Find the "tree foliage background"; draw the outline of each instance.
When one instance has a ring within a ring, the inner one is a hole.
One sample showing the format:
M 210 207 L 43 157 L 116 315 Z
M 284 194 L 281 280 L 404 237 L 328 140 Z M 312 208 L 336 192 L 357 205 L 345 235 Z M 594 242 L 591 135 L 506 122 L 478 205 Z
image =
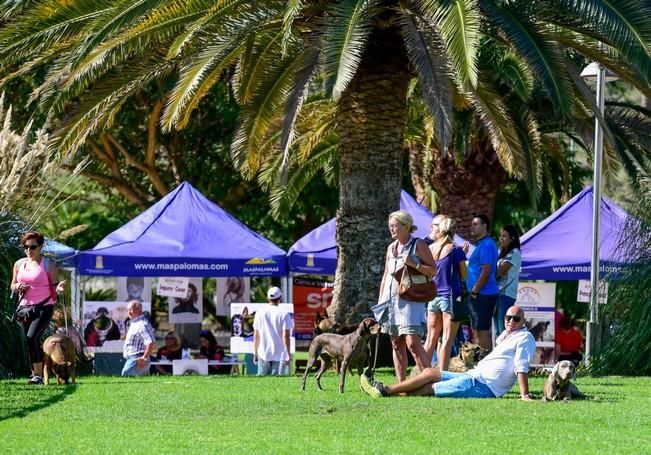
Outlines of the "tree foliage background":
M 608 303 L 599 309 L 604 311 L 600 319 L 603 325 L 602 346 L 592 366 L 593 372 L 602 374 L 651 375 L 651 186 L 649 180 L 643 180 L 637 187 L 637 202 L 631 211 L 620 240 L 621 260 L 633 261 L 621 273 L 608 278 L 609 288 Z

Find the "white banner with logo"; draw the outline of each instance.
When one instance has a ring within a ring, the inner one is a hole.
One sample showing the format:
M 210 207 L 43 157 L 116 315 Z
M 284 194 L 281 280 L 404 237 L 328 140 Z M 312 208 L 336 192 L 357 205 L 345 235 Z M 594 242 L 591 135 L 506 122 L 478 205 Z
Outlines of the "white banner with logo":
M 158 281 L 157 292 L 158 296 L 163 296 L 179 298 L 183 299 L 187 297 L 188 291 L 189 278 L 185 277 L 159 277 Z
M 591 290 L 591 280 L 579 280 L 578 290 L 577 297 L 577 302 L 590 302 Z M 605 304 L 607 303 L 608 293 L 608 283 L 600 280 L 599 285 L 598 303 Z
M 519 282 L 516 304 L 524 310 L 525 314 L 526 325 L 536 341 L 537 350 L 532 363 L 533 366 L 552 365 L 556 362 L 555 347 L 555 290 L 556 286 L 555 283 L 541 283 Z
M 233 303 L 231 306 L 231 344 L 230 348 L 232 353 L 254 353 L 253 338 L 254 333 L 253 324 L 256 313 L 270 305 L 267 303 Z M 294 306 L 290 303 L 279 303 L 280 309 L 288 313 L 294 319 Z M 293 329 L 290 338 L 290 352 L 295 353 L 295 337 Z

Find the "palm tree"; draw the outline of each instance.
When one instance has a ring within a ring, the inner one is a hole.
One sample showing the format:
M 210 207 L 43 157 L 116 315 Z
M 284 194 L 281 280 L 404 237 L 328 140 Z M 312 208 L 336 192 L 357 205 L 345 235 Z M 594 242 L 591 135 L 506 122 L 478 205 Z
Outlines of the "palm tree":
M 296 120 L 318 74 L 323 76 L 326 93 L 336 102 L 339 172 L 339 204 L 337 228 L 339 258 L 334 299 L 334 316 L 337 320 L 356 319 L 376 299 L 387 237 L 384 227 L 388 213 L 398 206 L 409 80 L 417 78 L 423 91 L 423 97 L 434 118 L 437 142 L 450 143 L 452 94 L 456 91 L 492 125 L 491 139 L 497 151 L 509 147 L 514 154 L 519 153 L 517 136 L 502 127 L 503 106 L 495 102 L 494 91 L 481 89 L 476 54 L 483 36 L 503 42 L 526 62 L 560 117 L 569 117 L 573 91 L 588 92 L 571 61 L 561 51 L 566 45 L 593 59 L 601 60 L 645 93 L 649 93 L 649 7 L 645 2 L 625 0 L 544 0 L 537 2 L 521 0 L 329 0 L 252 1 L 236 0 L 69 0 L 16 0 L 29 5 L 15 15 L 0 34 L 0 67 L 12 69 L 10 76 L 23 74 L 45 64 L 49 75 L 33 96 L 53 119 L 62 119 L 56 137 L 62 154 L 81 148 L 89 135 L 109 125 L 122 104 L 148 82 L 178 73 L 177 83 L 166 91 L 166 104 L 161 121 L 163 129 L 183 128 L 200 100 L 220 78 L 230 78 L 241 105 L 240 127 L 232 146 L 232 155 L 244 176 L 253 177 L 260 168 L 262 148 L 269 136 L 277 133 L 273 119 L 280 110 L 283 114 L 278 152 L 288 164 Z M 616 52 L 599 51 L 597 39 Z

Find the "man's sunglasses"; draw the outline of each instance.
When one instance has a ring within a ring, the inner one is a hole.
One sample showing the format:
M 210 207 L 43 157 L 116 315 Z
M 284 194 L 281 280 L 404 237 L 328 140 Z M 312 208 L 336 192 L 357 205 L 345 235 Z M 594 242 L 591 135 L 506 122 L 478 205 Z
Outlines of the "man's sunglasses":
M 512 320 L 517 323 L 521 321 L 522 319 L 520 316 L 516 315 L 505 315 L 505 319 L 508 323 L 509 322 Z
M 23 248 L 25 250 L 32 250 L 32 251 L 36 250 L 39 246 L 40 245 L 34 244 L 30 245 L 24 245 Z

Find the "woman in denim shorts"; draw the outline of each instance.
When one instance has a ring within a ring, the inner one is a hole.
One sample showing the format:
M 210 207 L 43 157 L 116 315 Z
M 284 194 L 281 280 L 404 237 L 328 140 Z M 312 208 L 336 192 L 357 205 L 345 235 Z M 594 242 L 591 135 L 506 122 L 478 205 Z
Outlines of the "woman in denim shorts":
M 387 302 L 388 306 L 388 321 L 382 329 L 391 336 L 394 364 L 397 380 L 401 381 L 406 378 L 407 362 L 407 348 L 412 353 L 417 366 L 421 371 L 431 363 L 431 357 L 428 359 L 420 337 L 424 333 L 425 313 L 425 303 L 406 300 L 398 295 L 398 281 L 391 275 L 396 271 L 407 265 L 416 269 L 423 274 L 417 278 L 430 279 L 436 272 L 436 266 L 430 251 L 425 242 L 411 236 L 411 232 L 416 230 L 412 217 L 407 211 L 398 211 L 390 214 L 389 219 L 389 228 L 394 241 L 388 246 L 385 264 L 385 269 L 380 289 L 380 303 Z
M 462 249 L 455 246 L 454 241 L 454 235 L 456 231 L 456 222 L 452 219 L 440 214 L 432 220 L 430 237 L 435 241 L 430 247 L 437 266 L 437 274 L 433 277 L 437 287 L 437 296 L 427 306 L 427 335 L 425 346 L 430 361 L 436 348 L 438 364 L 441 371 L 448 369 L 452 347 L 460 322 L 452 321 L 452 300 L 461 296 L 462 284 L 466 276 L 466 256 Z M 441 344 L 437 343 L 442 334 Z

